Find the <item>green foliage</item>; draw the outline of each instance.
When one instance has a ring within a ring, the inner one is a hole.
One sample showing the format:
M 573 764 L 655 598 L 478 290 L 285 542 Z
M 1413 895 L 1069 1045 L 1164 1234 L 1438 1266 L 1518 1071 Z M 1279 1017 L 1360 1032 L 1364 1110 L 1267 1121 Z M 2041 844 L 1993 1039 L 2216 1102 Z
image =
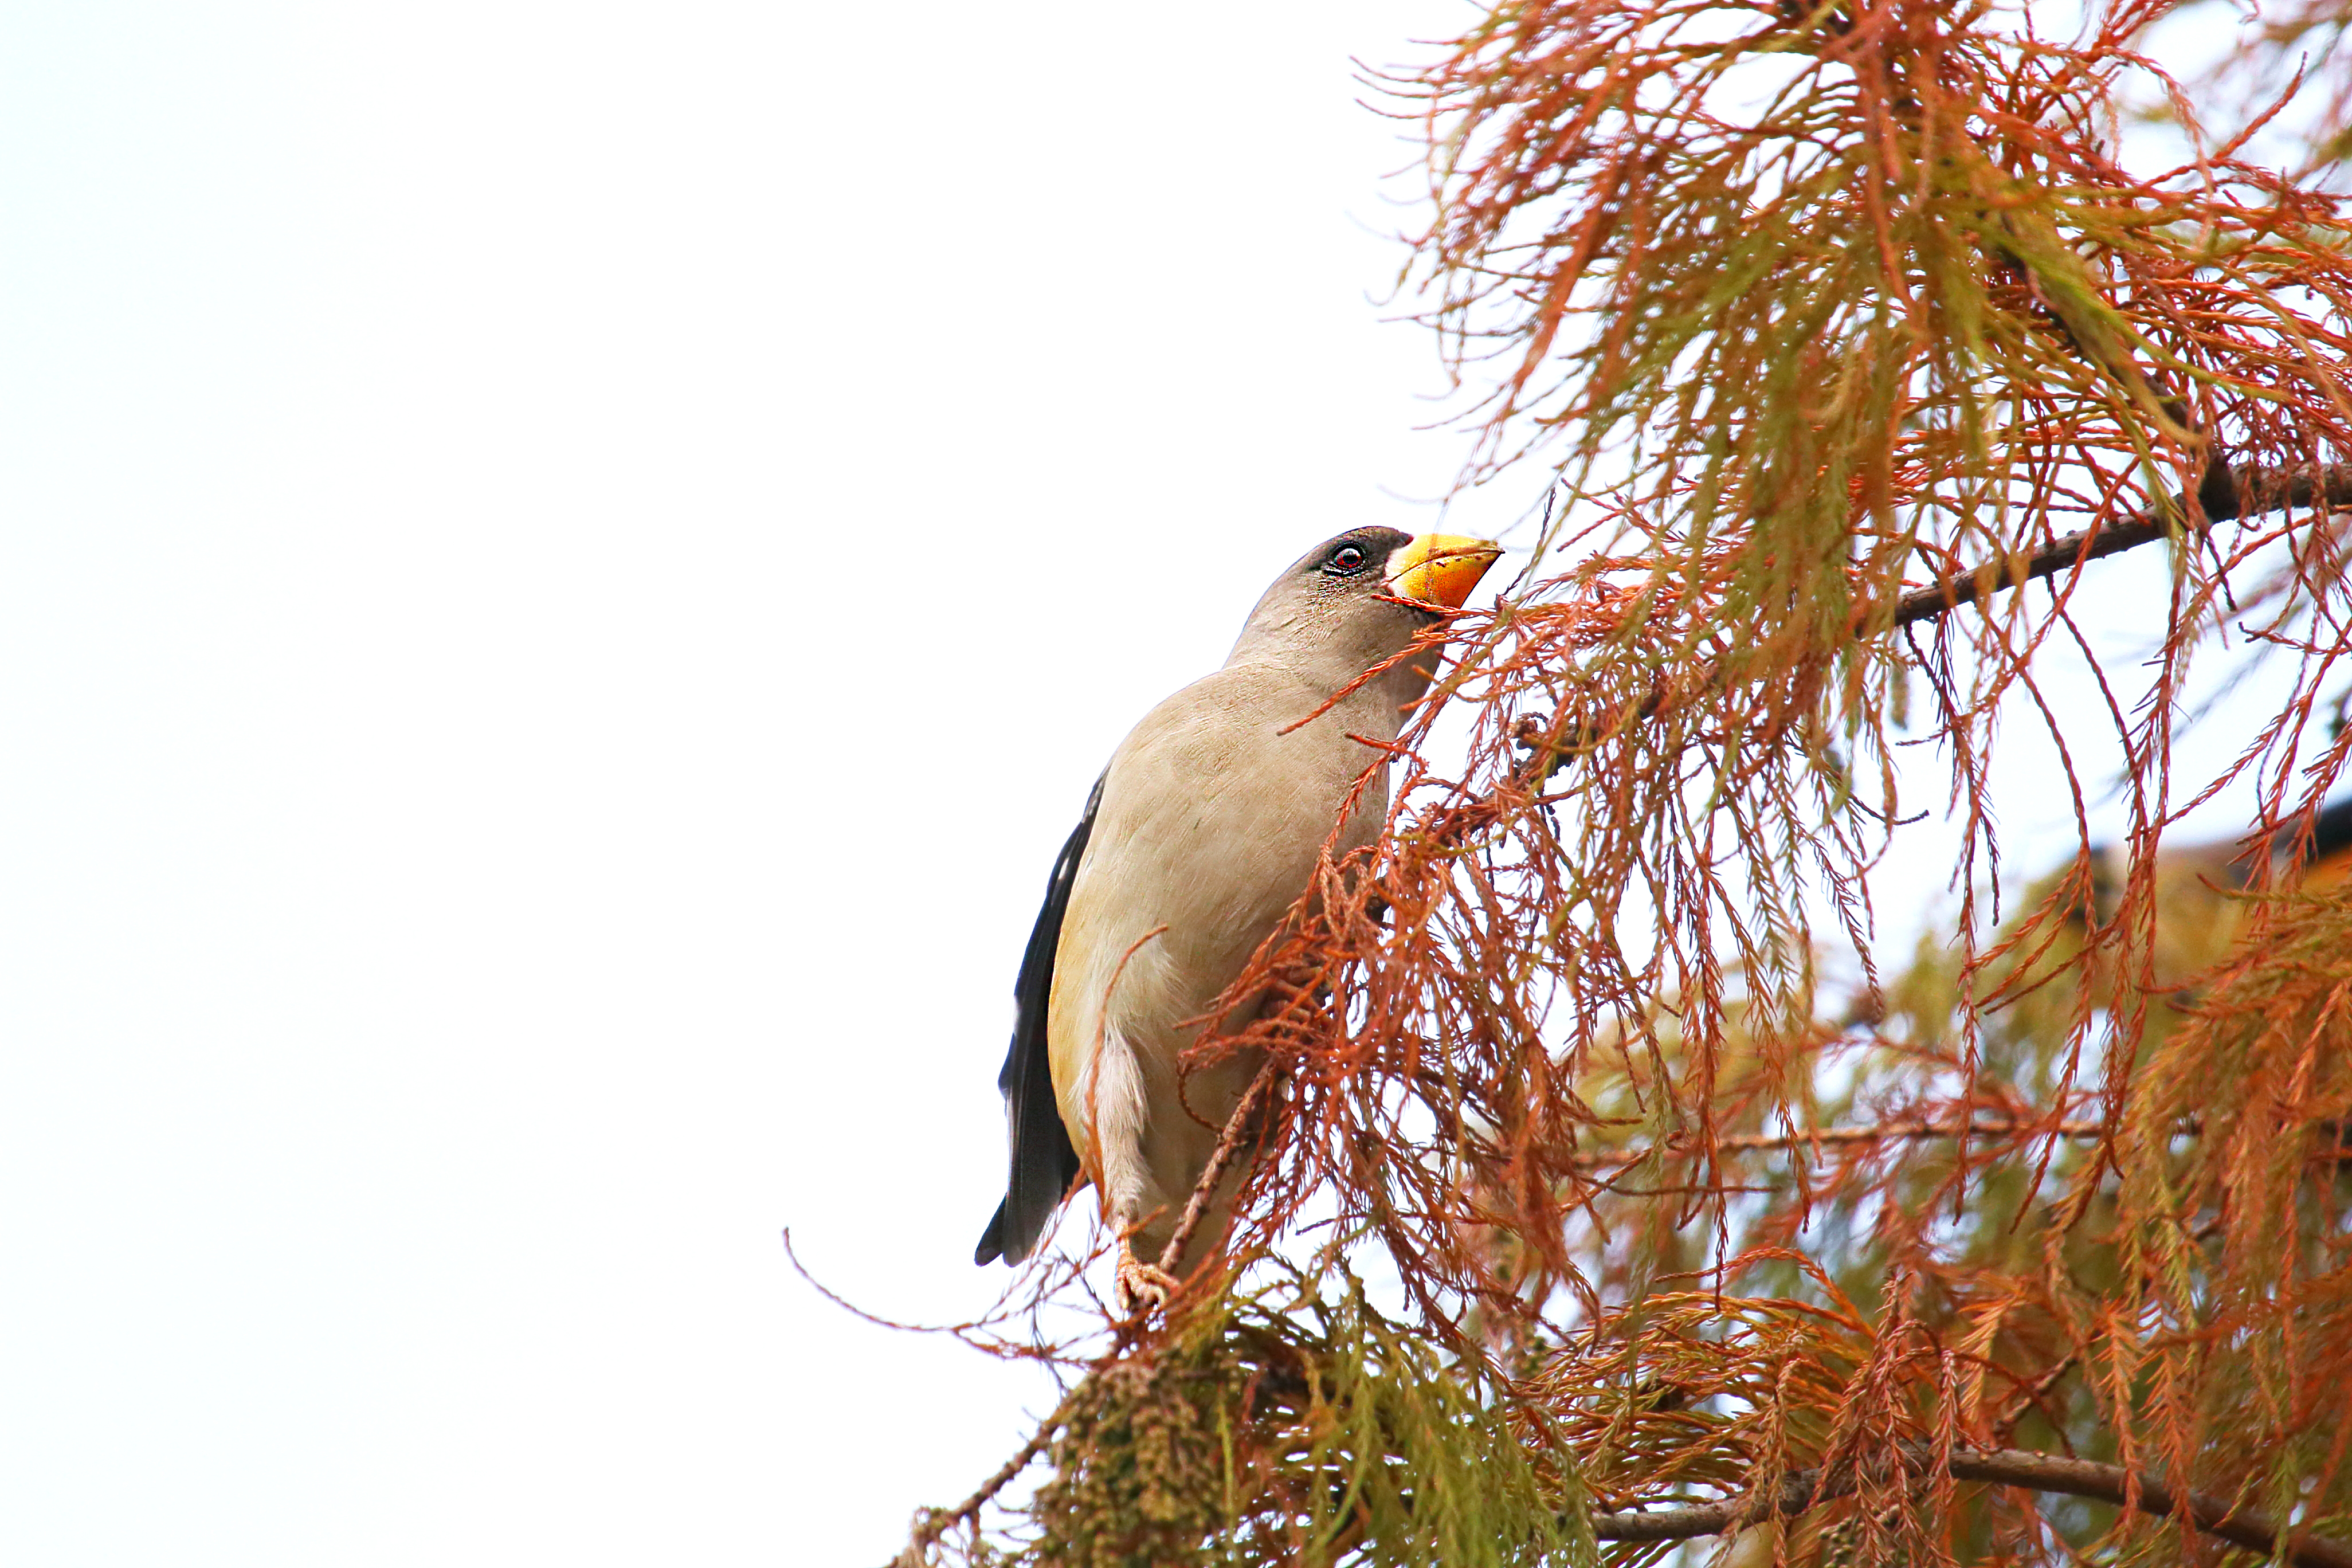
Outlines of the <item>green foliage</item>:
M 1307 1295 L 1304 1278 L 1286 1276 L 1281 1286 L 1213 1302 L 1152 1347 L 1108 1365 L 1089 1380 L 1053 1449 L 1055 1475 L 1039 1489 L 1029 1511 L 1037 1531 L 1019 1561 L 1074 1568 L 1140 1568 L 1166 1564 L 1374 1563 L 1467 1568 L 1591 1563 L 1592 1543 L 1577 1540 L 1579 1490 L 1571 1460 L 1549 1428 L 1478 1394 L 1474 1373 L 1374 1310 L 1359 1284 L 1342 1273 L 1330 1277 L 1327 1295 Z
M 1037 1563 L 1079 1568 L 1139 1568 L 1160 1563 L 1207 1562 L 1201 1546 L 1238 1521 L 1226 1462 L 1240 1400 L 1231 1360 L 1174 1345 L 1116 1363 L 1091 1380 L 1052 1449 L 1056 1475 L 1039 1489 L 1031 1511 L 1043 1531 L 1031 1554 Z

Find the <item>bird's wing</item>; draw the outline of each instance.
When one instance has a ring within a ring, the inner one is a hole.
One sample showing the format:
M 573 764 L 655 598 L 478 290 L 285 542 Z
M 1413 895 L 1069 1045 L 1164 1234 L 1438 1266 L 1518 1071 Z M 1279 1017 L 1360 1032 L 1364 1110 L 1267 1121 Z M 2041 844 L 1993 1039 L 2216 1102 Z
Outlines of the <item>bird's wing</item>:
M 1072 888 L 1094 826 L 1104 788 L 1100 778 L 1091 790 L 1083 814 L 1054 864 L 1044 901 L 1015 979 L 1015 1025 L 999 1082 L 1005 1102 L 1010 1146 L 1008 1190 L 975 1249 L 975 1263 L 984 1265 L 1001 1257 L 1014 1263 L 1027 1257 L 1044 1233 L 1054 1212 L 1080 1170 L 1080 1162 L 1059 1113 L 1050 1070 L 1047 1022 L 1056 952 Z
M 2318 813 L 2313 826 L 2313 837 L 2303 856 L 2307 873 L 2305 887 L 2312 890 L 2342 880 L 2352 868 L 2352 795 L 2333 802 Z

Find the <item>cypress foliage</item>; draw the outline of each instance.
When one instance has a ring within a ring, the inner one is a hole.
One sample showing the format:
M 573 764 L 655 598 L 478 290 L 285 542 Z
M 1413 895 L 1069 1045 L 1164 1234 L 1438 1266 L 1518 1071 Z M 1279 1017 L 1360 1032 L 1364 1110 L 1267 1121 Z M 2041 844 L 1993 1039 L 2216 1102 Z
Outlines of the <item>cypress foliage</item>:
M 1399 758 L 1389 831 L 1372 850 L 1324 868 L 1296 930 L 1262 953 L 1231 994 L 1284 999 L 1202 1055 L 1262 1052 L 1269 1092 L 1229 1133 L 1250 1172 L 1231 1268 L 1197 1279 L 1164 1318 L 1081 1346 L 1029 1342 L 1012 1327 L 1084 1263 L 1043 1264 L 977 1338 L 1084 1364 L 1034 1448 L 1051 1473 L 1024 1494 L 1016 1462 L 961 1508 L 923 1517 L 906 1559 L 1076 1564 L 1634 1564 L 1687 1549 L 1742 1565 L 2172 1562 L 2244 1552 L 2333 1568 L 2352 1555 L 2352 887 L 2306 839 L 2351 756 L 2352 230 L 2328 189 L 2351 70 L 2330 55 L 2297 83 L 2308 166 L 2283 172 L 2246 155 L 2258 71 L 2182 87 L 2135 52 L 2166 5 L 2121 0 L 2063 24 L 1968 0 L 1519 0 L 1487 11 L 1425 67 L 1381 79 L 1427 133 L 1432 217 L 1411 263 L 1480 437 L 1465 486 L 1535 462 L 1556 473 L 1537 560 L 1497 604 L 1440 632 L 1450 664 Z M 2030 888 L 2006 876 L 1987 787 L 1990 760 L 2033 729 L 2053 742 L 2052 798 L 2076 802 L 2082 842 Z M 1874 911 L 1929 896 L 1879 874 L 1899 824 L 1929 810 L 1961 826 L 1954 924 L 1905 960 L 1880 952 Z M 2189 668 L 2234 637 L 2285 670 L 2283 710 L 2225 756 L 2182 742 Z M 2185 856 L 2171 827 L 2187 805 L 2233 784 L 2261 803 L 2242 844 Z M 2114 127 L 2155 102 L 2195 149 L 2176 169 L 2126 166 Z M 2107 603 L 2100 559 L 2127 549 L 2169 556 L 2168 597 Z M 2270 18 L 2272 42 L 2335 37 L 2346 14 L 2325 4 Z M 2149 658 L 2102 663 L 2092 631 L 2119 619 L 2145 633 Z M 1927 800 L 1898 761 L 1919 741 L 1949 766 Z M 2092 709 L 2049 699 L 2061 666 L 2095 677 Z M 2086 801 L 2111 789 L 2126 826 L 2096 843 Z

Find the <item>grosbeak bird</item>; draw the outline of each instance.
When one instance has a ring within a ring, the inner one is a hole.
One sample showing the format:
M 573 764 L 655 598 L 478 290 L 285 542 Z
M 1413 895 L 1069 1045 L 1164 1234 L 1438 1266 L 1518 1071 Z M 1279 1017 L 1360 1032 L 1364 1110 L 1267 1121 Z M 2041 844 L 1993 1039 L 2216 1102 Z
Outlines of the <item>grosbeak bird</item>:
M 1339 856 L 1373 839 L 1387 816 L 1387 752 L 1409 710 L 1426 691 L 1435 657 L 1409 658 L 1334 700 L 1335 695 L 1407 649 L 1428 626 L 1462 605 L 1501 552 L 1485 540 L 1357 528 L 1318 545 L 1281 573 L 1255 606 L 1224 665 L 1156 705 L 1118 746 L 1056 860 L 1015 982 L 1015 1028 L 1001 1076 L 1010 1141 L 1007 1193 L 975 1249 L 976 1263 L 1026 1258 L 1080 1176 L 1096 1188 L 1105 1219 L 1120 1232 L 1117 1279 L 1124 1300 L 1165 1297 L 1175 1282 L 1143 1259 L 1162 1252 L 1255 1068 L 1243 1054 L 1207 1064 L 1180 1082 L 1179 1057 L 1209 1026 L 1229 1033 L 1247 1023 L 1263 998 L 1200 1022 L 1307 890 L 1327 839 Z M 1221 1184 L 1179 1267 L 1187 1269 L 1224 1238 L 1236 1170 Z M 1343 823 L 1341 808 L 1369 768 L 1372 775 Z

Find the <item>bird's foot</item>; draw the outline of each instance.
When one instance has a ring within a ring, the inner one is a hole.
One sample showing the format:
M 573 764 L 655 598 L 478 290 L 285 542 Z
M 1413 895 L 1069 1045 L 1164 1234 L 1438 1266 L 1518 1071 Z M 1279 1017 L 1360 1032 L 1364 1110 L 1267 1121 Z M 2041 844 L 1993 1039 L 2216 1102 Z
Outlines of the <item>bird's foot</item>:
M 1130 1244 L 1122 1240 L 1118 1250 L 1115 1280 L 1118 1302 L 1124 1315 L 1132 1316 L 1146 1313 L 1156 1308 L 1163 1310 L 1181 1285 L 1171 1274 L 1137 1258 Z

